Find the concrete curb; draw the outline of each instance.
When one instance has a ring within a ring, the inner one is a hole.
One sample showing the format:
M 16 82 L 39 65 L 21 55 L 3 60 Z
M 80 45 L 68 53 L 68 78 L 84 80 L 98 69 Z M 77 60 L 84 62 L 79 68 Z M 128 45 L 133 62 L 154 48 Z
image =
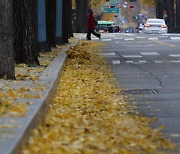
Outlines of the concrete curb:
M 57 57 L 54 58 L 49 66 L 44 70 L 40 76 L 40 80 L 38 82 L 45 84 L 47 88 L 46 89 L 42 91 L 42 98 L 38 99 L 33 99 L 29 100 L 34 103 L 30 105 L 29 104 L 27 115 L 24 117 L 18 118 L 10 117 L 0 118 L 0 122 L 4 124 L 8 125 L 9 121 L 15 121 L 15 127 L 10 128 L 6 128 L 2 130 L 0 126 L 0 133 L 1 135 L 1 131 L 6 133 L 6 137 L 2 139 L 0 135 L 0 152 L 0 153 L 5 154 L 19 154 L 20 152 L 20 146 L 27 141 L 32 130 L 33 129 L 37 127 L 42 120 L 49 106 L 49 104 L 55 92 L 59 79 L 60 76 L 66 62 L 67 58 L 67 54 L 65 54 L 65 50 L 66 52 L 70 47 L 74 46 L 78 43 L 79 39 L 77 39 L 75 43 L 71 44 L 67 47 L 63 48 L 64 53 L 60 53 Z

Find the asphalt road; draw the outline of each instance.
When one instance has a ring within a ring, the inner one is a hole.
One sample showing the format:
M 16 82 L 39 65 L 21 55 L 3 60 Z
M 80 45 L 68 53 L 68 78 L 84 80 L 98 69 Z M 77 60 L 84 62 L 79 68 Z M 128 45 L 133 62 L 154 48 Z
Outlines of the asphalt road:
M 180 143 L 180 34 L 166 34 L 162 35 L 152 34 L 119 34 L 103 34 L 101 41 L 106 42 L 106 46 L 102 48 L 103 50 L 102 54 L 107 58 L 108 62 L 111 67 L 119 86 L 124 88 L 126 94 L 130 94 L 134 99 L 131 103 L 137 104 L 137 110 L 141 113 L 146 115 L 149 117 L 155 117 L 159 120 L 153 124 L 153 127 L 164 126 L 164 132 L 167 137 L 178 144 Z
M 154 127 L 164 126 L 164 135 L 171 140 L 176 143 L 180 150 L 180 34 L 158 34 L 118 33 L 103 33 L 100 40 L 92 35 L 92 40 L 96 40 L 100 41 L 105 42 L 106 45 L 102 48 L 102 55 L 107 58 L 108 63 L 111 67 L 115 77 L 118 82 L 120 87 L 124 89 L 124 94 L 130 94 L 131 98 L 135 98 L 129 102 L 136 105 L 139 112 L 149 117 L 155 118 L 159 119 L 151 125 Z M 86 34 L 81 34 L 77 35 L 82 39 L 86 38 Z

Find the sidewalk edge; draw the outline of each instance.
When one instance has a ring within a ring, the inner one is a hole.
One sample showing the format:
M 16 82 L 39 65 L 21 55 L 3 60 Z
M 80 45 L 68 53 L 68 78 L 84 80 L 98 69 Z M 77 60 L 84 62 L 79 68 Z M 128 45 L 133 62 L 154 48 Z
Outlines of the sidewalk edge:
M 43 119 L 46 112 L 48 110 L 50 101 L 51 101 L 56 90 L 57 85 L 59 81 L 59 79 L 64 68 L 65 64 L 67 60 L 67 54 L 65 53 L 61 54 L 54 58 L 50 65 L 45 69 L 40 77 L 41 82 L 47 82 L 47 85 L 51 80 L 51 85 L 49 85 L 49 88 L 44 91 L 43 94 L 43 98 L 42 98 L 39 100 L 35 100 L 35 104 L 38 103 L 40 104 L 38 109 L 37 110 L 30 119 L 30 122 L 27 124 L 26 125 L 19 136 L 15 144 L 10 146 L 12 146 L 12 148 L 9 147 L 9 152 L 5 153 L 7 154 L 19 154 L 20 152 L 20 147 L 25 143 L 28 141 L 30 134 L 31 136 L 31 131 L 37 127 Z M 62 49 L 64 52 L 68 50 L 70 47 L 78 45 L 79 39 L 77 38 L 76 42 L 72 44 L 66 48 Z M 51 73 L 53 72 L 56 71 L 55 75 Z M 48 73 L 49 75 L 50 73 L 51 77 L 47 76 Z M 58 69 L 58 70 L 55 69 L 59 68 Z

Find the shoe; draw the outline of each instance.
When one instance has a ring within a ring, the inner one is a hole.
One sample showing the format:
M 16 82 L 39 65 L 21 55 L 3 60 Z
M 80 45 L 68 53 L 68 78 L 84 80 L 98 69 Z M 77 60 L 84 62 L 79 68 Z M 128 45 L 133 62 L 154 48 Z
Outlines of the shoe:
M 87 38 L 87 40 L 91 40 L 92 39 Z
M 98 38 L 101 39 L 101 34 L 99 34 Z

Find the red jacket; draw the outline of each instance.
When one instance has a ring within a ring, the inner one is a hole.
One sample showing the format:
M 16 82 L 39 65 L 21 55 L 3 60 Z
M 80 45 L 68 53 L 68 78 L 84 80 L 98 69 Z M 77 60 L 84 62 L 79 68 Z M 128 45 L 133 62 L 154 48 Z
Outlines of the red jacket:
M 93 14 L 94 13 L 91 13 L 88 18 L 88 20 L 87 24 L 88 30 L 95 30 L 95 18 Z

